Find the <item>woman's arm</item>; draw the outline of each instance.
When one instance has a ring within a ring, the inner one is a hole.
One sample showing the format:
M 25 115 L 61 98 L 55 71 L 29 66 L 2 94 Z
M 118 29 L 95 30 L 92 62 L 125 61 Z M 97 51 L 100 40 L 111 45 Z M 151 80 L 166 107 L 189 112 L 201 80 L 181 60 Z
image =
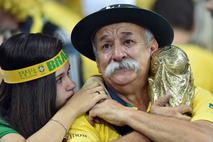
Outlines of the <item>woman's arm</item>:
M 19 134 L 12 133 L 4 136 L 0 139 L 0 142 L 49 142 L 47 141 L 56 142 L 61 142 L 66 134 L 68 129 L 73 122 L 76 118 L 89 110 L 98 102 L 102 100 L 107 98 L 107 97 L 102 87 L 97 83 L 93 83 L 93 84 L 86 85 L 86 87 L 84 87 L 78 92 L 69 99 L 67 103 L 49 120 L 43 127 L 28 138 L 26 139 L 22 136 Z M 98 90 L 101 93 L 97 93 Z

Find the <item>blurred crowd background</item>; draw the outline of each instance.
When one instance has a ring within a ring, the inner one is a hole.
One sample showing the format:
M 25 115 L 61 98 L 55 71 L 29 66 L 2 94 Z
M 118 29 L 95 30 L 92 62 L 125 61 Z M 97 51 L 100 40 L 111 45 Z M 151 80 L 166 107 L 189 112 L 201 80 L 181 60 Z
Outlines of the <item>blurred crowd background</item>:
M 104 0 L 106 1 L 100 0 L 0 0 L 0 44 L 9 37 L 20 32 L 33 32 L 31 33 L 40 32 L 59 37 L 64 43 L 64 50 L 68 53 L 71 66 L 71 78 L 78 84 L 76 90 L 78 90 L 86 79 L 90 76 L 98 73 L 96 63 L 81 55 L 73 48 L 70 48 L 73 46 L 70 40 L 70 34 L 73 28 L 78 21 L 85 16 L 111 4 L 122 3 L 126 3 L 136 5 L 139 7 L 152 10 L 164 16 L 171 24 L 173 26 L 175 35 L 173 44 L 183 49 L 187 54 L 190 60 L 194 77 L 195 85 L 207 89 L 213 93 L 213 18 L 209 11 L 207 10 L 206 5 L 207 0 Z

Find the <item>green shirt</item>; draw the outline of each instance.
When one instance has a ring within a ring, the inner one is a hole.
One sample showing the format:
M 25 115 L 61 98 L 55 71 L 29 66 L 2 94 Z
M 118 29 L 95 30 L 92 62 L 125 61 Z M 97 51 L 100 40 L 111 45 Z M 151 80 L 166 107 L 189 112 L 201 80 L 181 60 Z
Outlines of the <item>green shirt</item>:
M 6 135 L 10 133 L 18 133 L 13 129 L 11 128 L 9 124 L 0 118 L 0 138 L 1 138 Z

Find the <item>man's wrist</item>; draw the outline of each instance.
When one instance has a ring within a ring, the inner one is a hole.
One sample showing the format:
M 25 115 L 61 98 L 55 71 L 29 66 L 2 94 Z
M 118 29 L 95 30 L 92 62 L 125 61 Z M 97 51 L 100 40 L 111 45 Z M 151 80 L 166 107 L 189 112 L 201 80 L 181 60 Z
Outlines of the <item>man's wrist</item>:
M 123 121 L 124 121 L 124 124 L 130 126 L 132 118 L 134 118 L 134 114 L 137 113 L 138 110 L 134 108 L 127 108 L 125 113 L 126 115 L 126 116 Z

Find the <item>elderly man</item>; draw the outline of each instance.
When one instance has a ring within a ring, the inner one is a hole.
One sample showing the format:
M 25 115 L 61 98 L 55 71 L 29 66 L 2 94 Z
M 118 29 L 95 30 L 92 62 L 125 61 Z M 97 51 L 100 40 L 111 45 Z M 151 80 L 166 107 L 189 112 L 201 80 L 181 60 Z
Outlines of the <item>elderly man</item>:
M 157 14 L 131 5 L 119 4 L 103 8 L 103 9 L 86 17 L 77 24 L 73 30 L 71 37 L 73 44 L 78 51 L 89 58 L 96 61 L 99 71 L 102 75 L 107 88 L 113 100 L 109 99 L 98 104 L 90 111 L 89 115 L 90 119 L 98 117 L 112 124 L 119 126 L 127 125 L 149 138 L 152 141 L 164 142 L 167 141 L 171 142 L 196 141 L 212 141 L 213 137 L 212 133 L 213 129 L 213 95 L 202 89 L 196 87 L 192 103 L 192 122 L 185 121 L 189 119 L 183 114 L 190 111 L 189 107 L 182 107 L 182 106 L 174 108 L 165 107 L 165 103 L 169 100 L 166 97 L 151 106 L 150 99 L 148 93 L 148 80 L 150 64 L 150 59 L 153 53 L 159 49 L 171 44 L 173 40 L 173 31 L 169 23 L 164 18 Z M 129 106 L 137 107 L 139 110 L 129 108 Z M 149 109 L 152 113 L 146 113 Z

